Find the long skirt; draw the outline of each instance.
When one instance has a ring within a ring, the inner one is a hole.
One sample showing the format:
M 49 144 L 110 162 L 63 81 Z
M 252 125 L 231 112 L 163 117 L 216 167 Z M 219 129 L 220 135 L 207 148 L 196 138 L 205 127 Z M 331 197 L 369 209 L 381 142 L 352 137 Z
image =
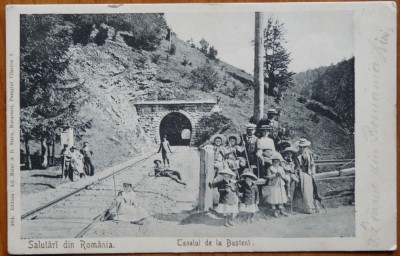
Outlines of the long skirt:
M 286 194 L 285 183 L 281 178 L 277 178 L 280 179 L 274 184 L 276 185 L 270 185 L 270 190 L 269 194 L 266 199 L 267 203 L 272 204 L 283 204 L 287 203 L 288 199 Z
M 312 179 L 312 176 L 307 173 L 303 172 L 300 172 L 300 181 L 297 185 L 294 192 L 293 201 L 293 210 L 300 212 L 309 213 L 313 213 L 316 208 L 316 203 L 314 199 L 314 191 Z
M 144 219 L 148 217 L 149 217 L 149 215 L 147 211 L 143 208 L 139 206 L 127 204 L 128 203 L 121 203 L 117 209 L 117 214 L 118 215 L 114 216 L 114 220 L 125 221 L 136 222 Z
M 251 204 L 247 205 L 243 203 L 240 203 L 239 206 L 239 211 L 242 212 L 250 213 L 254 213 L 259 211 L 257 204 Z
M 225 217 L 228 214 L 235 214 L 239 212 L 238 207 L 238 205 L 236 204 L 228 205 L 230 204 L 218 204 L 218 205 L 215 209 L 215 211 L 224 215 Z

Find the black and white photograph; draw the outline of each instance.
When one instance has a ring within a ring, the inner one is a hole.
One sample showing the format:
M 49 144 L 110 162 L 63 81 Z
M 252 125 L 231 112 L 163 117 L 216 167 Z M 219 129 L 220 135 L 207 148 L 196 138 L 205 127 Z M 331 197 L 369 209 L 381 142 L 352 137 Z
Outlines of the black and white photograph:
M 395 168 L 395 110 L 385 106 L 395 102 L 395 72 L 385 66 L 395 65 L 395 21 L 376 25 L 375 39 L 367 39 L 361 31 L 370 24 L 360 19 L 361 4 L 349 5 L 338 3 L 330 6 L 296 3 L 294 7 L 270 4 L 215 6 L 189 5 L 167 5 L 87 6 L 81 10 L 66 11 L 60 6 L 48 9 L 8 9 L 19 27 L 12 32 L 13 43 L 7 41 L 8 68 L 12 70 L 8 81 L 8 143 L 13 149 L 8 153 L 9 179 L 9 228 L 14 229 L 12 248 L 17 252 L 36 254 L 41 253 L 142 252 L 314 250 L 366 250 L 389 249 L 376 230 L 383 213 L 395 225 Z M 395 20 L 396 9 L 387 3 L 370 6 L 371 13 L 379 7 Z M 371 43 L 375 58 L 367 62 L 361 46 L 364 39 Z M 374 124 L 385 113 L 394 118 L 384 127 Z M 388 242 L 395 246 L 395 231 L 386 223 Z M 394 207 L 385 213 L 382 207 L 386 195 Z M 374 92 L 380 83 L 385 83 L 385 93 Z M 381 178 L 384 166 L 388 166 L 386 177 Z M 151 243 L 161 239 L 160 245 Z

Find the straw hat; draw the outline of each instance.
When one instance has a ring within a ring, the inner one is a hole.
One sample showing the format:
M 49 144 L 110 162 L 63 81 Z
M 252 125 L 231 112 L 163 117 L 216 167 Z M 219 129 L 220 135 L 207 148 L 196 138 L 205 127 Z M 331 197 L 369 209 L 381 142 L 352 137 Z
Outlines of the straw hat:
M 267 112 L 267 114 L 278 114 L 277 110 L 274 108 L 269 108 Z
M 275 153 L 271 158 L 271 160 L 276 160 L 283 161 L 283 159 L 281 155 L 282 154 L 280 154 L 276 152 Z
M 157 162 L 161 163 L 161 160 L 157 159 L 152 162 L 155 164 L 157 164 Z
M 230 168 L 226 168 L 224 169 L 219 171 L 218 173 L 222 175 L 223 174 L 227 174 L 232 176 L 236 176 L 236 175 Z
M 225 144 L 226 142 L 226 136 L 223 134 L 215 134 L 208 140 L 213 144 L 215 143 L 215 139 L 218 138 L 220 138 L 222 142 L 221 144 Z
M 250 123 L 246 125 L 246 129 L 250 129 L 254 130 L 256 127 L 256 125 L 251 123 Z
M 300 140 L 296 142 L 296 145 L 299 146 L 303 147 L 310 146 L 311 144 L 311 142 L 304 138 L 301 138 Z
M 291 146 L 286 148 L 280 152 L 282 155 L 286 153 L 290 152 L 294 154 L 298 153 L 297 152 L 297 149 Z
M 269 125 L 262 125 L 257 129 L 260 130 L 272 130 L 272 127 Z
M 239 135 L 237 134 L 229 134 L 228 136 L 227 134 L 228 142 L 231 138 L 235 138 L 237 144 L 240 144 L 241 143 L 241 139 Z
M 259 178 L 251 172 L 246 172 L 242 174 L 242 177 L 246 178 L 245 177 L 245 176 L 249 177 L 254 180 L 256 180 Z

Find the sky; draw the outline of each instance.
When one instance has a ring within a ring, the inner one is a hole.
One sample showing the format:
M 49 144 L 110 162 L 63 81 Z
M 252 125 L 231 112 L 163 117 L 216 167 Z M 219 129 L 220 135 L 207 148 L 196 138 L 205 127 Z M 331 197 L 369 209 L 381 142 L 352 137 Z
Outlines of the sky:
M 271 16 L 285 24 L 286 33 L 285 38 L 287 42 L 284 47 L 290 52 L 292 61 L 288 67 L 289 71 L 297 72 L 337 63 L 354 55 L 353 12 L 349 11 L 309 12 L 296 12 L 264 13 L 264 20 Z M 254 65 L 254 48 L 251 42 L 254 38 L 254 13 L 250 12 L 222 13 L 208 13 L 164 13 L 169 26 L 177 35 L 181 39 L 186 41 L 192 38 L 196 44 L 203 38 L 218 50 L 218 57 L 222 60 L 252 74 Z

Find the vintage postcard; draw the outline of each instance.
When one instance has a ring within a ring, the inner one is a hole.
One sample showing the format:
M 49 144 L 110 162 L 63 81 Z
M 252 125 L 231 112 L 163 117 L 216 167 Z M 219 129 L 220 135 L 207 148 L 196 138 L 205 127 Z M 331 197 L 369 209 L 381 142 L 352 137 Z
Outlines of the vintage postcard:
M 344 3 L 180 4 L 93 5 L 9 5 L 6 10 L 7 76 L 8 249 L 11 254 L 196 252 L 325 251 L 371 251 L 396 249 L 396 12 L 396 2 L 348 2 Z

